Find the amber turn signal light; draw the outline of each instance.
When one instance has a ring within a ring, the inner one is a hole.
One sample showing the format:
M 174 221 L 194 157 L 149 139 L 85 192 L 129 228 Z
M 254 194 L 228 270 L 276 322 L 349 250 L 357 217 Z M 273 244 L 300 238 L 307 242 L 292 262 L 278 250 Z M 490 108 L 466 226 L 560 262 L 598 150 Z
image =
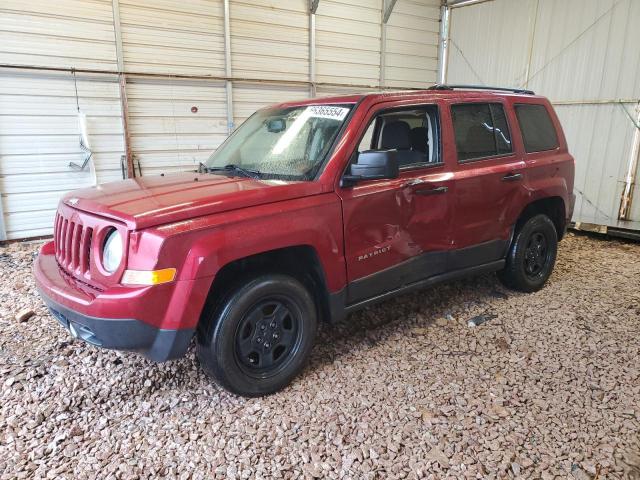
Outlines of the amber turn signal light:
M 127 270 L 124 272 L 121 283 L 131 285 L 156 285 L 173 281 L 176 275 L 176 268 L 165 268 L 165 269 L 149 271 Z

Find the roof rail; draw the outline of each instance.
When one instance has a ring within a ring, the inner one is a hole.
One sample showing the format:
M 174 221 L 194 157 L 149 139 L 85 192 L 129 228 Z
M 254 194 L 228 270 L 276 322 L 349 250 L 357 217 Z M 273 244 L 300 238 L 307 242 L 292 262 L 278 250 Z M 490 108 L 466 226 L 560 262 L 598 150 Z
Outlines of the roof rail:
M 436 84 L 428 88 L 428 90 L 448 90 L 461 89 L 482 90 L 505 91 L 520 94 L 534 95 L 535 93 L 531 90 L 515 88 L 500 87 L 496 87 L 479 85 L 456 85 Z

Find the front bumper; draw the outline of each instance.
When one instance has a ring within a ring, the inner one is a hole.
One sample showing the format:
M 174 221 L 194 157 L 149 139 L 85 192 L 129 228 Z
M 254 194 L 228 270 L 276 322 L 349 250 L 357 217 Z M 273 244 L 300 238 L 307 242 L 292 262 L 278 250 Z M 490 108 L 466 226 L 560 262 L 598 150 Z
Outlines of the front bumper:
M 93 345 L 104 348 L 139 352 L 151 360 L 159 362 L 183 357 L 193 336 L 203 301 L 196 281 L 185 281 L 151 287 L 129 288 L 119 286 L 103 291 L 93 290 L 77 282 L 59 268 L 53 252 L 53 242 L 44 245 L 34 263 L 34 274 L 37 287 L 43 300 L 53 315 L 73 336 Z
M 74 336 L 92 345 L 108 349 L 125 350 L 139 352 L 149 359 L 157 362 L 161 362 L 182 357 L 187 349 L 194 333 L 193 329 L 170 330 L 157 328 L 134 319 L 108 319 L 86 316 L 61 305 L 53 301 L 40 291 L 44 302 L 58 322 Z

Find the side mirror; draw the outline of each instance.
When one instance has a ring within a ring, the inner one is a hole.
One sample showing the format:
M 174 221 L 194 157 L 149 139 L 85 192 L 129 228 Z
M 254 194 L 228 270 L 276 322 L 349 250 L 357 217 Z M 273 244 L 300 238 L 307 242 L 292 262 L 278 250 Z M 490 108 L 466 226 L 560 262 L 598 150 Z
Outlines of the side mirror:
M 399 165 L 396 150 L 389 150 L 375 151 L 371 150 L 358 153 L 357 163 L 352 164 L 350 168 L 351 173 L 343 176 L 342 181 L 342 186 L 349 186 L 361 181 L 381 179 L 393 179 L 398 177 L 399 173 Z

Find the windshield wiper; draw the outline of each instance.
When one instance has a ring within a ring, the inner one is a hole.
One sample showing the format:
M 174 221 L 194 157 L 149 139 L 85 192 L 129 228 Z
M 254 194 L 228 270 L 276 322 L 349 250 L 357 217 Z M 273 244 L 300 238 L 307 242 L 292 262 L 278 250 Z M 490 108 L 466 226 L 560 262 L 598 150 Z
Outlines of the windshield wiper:
M 233 172 L 238 173 L 246 177 L 256 179 L 260 178 L 261 172 L 256 170 L 248 169 L 235 164 L 229 164 L 222 167 L 211 167 L 203 165 L 202 169 L 203 168 L 207 173 L 211 172 L 222 171 L 233 173 Z

